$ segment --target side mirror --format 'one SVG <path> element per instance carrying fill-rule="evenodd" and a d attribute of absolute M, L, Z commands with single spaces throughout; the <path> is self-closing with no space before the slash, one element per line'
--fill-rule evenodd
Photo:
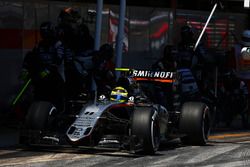
<path fill-rule="evenodd" d="M 104 95 L 100 95 L 98 99 L 100 101 L 104 101 L 107 97 Z"/>
<path fill-rule="evenodd" d="M 128 98 L 128 102 L 133 103 L 135 102 L 135 97 L 133 96 L 131 96 Z"/>

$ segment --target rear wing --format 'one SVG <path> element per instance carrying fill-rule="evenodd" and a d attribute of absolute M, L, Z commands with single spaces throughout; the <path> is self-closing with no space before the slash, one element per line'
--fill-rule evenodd
<path fill-rule="evenodd" d="M 150 81 L 166 83 L 173 83 L 176 79 L 176 72 L 162 71 L 144 70 L 139 69 L 121 68 L 117 68 L 114 70 L 119 71 L 120 71 L 127 76 L 132 77 L 134 80 L 139 81 Z"/>

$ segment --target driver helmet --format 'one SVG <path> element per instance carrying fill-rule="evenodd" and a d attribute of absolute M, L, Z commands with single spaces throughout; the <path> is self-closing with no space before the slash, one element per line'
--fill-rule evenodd
<path fill-rule="evenodd" d="M 244 30 L 242 34 L 242 38 L 241 43 L 243 46 L 247 46 L 250 47 L 250 30 Z"/>
<path fill-rule="evenodd" d="M 126 89 L 122 87 L 116 87 L 111 91 L 110 100 L 112 101 L 123 102 L 127 101 L 128 95 L 128 93 Z"/>

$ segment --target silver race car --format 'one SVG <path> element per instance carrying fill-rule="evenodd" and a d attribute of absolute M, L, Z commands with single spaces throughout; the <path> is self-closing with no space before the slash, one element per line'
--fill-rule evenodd
<path fill-rule="evenodd" d="M 209 109 L 205 104 L 198 101 L 186 101 L 182 103 L 179 110 L 168 109 L 167 107 L 154 102 L 144 94 L 143 90 L 138 88 L 138 83 L 145 82 L 153 83 L 158 82 L 173 85 L 179 80 L 175 72 L 161 72 L 141 70 L 129 70 L 126 78 L 133 81 L 128 84 L 128 88 L 123 85 L 119 85 L 111 91 L 110 96 L 102 95 L 96 96 L 95 100 L 87 103 L 79 101 L 71 102 L 71 107 L 77 112 L 72 112 L 63 116 L 56 114 L 56 109 L 51 103 L 42 101 L 34 102 L 29 109 L 26 119 L 26 128 L 22 133 L 22 141 L 31 144 L 66 144 L 74 146 L 120 150 L 126 150 L 132 153 L 139 153 L 154 154 L 158 149 L 161 143 L 167 141 L 178 138 L 185 144 L 200 145 L 206 144 L 209 135 L 210 125 Z M 137 94 L 135 90 L 134 91 L 136 83 Z"/>

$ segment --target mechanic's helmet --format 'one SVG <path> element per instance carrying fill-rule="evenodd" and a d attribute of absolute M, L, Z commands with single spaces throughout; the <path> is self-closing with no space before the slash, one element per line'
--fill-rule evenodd
<path fill-rule="evenodd" d="M 244 30 L 242 34 L 242 39 L 241 44 L 244 46 L 250 46 L 250 30 Z"/>
<path fill-rule="evenodd" d="M 189 40 L 193 39 L 194 35 L 194 32 L 192 27 L 188 25 L 185 25 L 181 27 L 181 38 L 184 40 Z"/>
<path fill-rule="evenodd" d="M 81 17 L 78 11 L 77 10 L 70 7 L 63 9 L 60 13 L 58 17 L 58 19 L 59 23 L 70 24 L 71 24 L 75 23 L 80 24 L 81 18 Z"/>
<path fill-rule="evenodd" d="M 127 101 L 128 95 L 128 94 L 127 90 L 122 87 L 116 87 L 111 91 L 110 100 L 114 101 L 123 102 Z"/>
<path fill-rule="evenodd" d="M 43 39 L 50 39 L 54 37 L 55 35 L 55 30 L 51 22 L 47 21 L 48 22 L 43 22 L 40 26 L 40 34 Z"/>
<path fill-rule="evenodd" d="M 241 57 L 243 61 L 245 60 L 249 61 L 250 59 L 250 47 L 248 46 L 243 46 L 241 50 Z"/>
<path fill-rule="evenodd" d="M 113 48 L 110 44 L 106 43 L 102 45 L 99 50 L 101 55 L 102 56 L 103 56 L 105 60 L 109 60 L 112 59 L 114 52 Z"/>

